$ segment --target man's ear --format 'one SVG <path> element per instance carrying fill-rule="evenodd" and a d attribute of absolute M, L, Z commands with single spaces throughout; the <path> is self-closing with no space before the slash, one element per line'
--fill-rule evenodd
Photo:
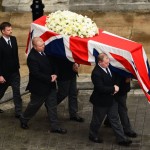
<path fill-rule="evenodd" d="M 103 61 L 98 61 L 98 64 L 101 64 L 102 62 Z"/>
<path fill-rule="evenodd" d="M 4 32 L 4 30 L 1 30 L 2 35 Z"/>
<path fill-rule="evenodd" d="M 33 45 L 33 48 L 36 49 L 36 47 L 37 46 Z"/>

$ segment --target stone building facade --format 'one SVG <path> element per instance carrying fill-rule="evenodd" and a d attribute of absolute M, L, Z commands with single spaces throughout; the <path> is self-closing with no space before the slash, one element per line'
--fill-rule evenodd
<path fill-rule="evenodd" d="M 45 12 L 50 12 L 58 10 L 62 10 L 81 11 L 85 11 L 89 10 L 96 11 L 103 11 L 101 12 L 110 11 L 150 11 L 150 0 L 42 0 L 42 1 L 45 6 Z M 4 12 L 5 11 L 14 11 L 19 12 L 30 11 L 30 7 L 28 7 L 32 4 L 32 0 L 2 0 L 2 4 Z"/>

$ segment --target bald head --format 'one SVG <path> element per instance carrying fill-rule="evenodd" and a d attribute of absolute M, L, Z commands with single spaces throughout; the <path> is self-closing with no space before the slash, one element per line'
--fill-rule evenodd
<path fill-rule="evenodd" d="M 34 37 L 32 40 L 32 42 L 33 46 L 36 51 L 40 52 L 44 51 L 45 45 L 44 41 L 42 41 L 44 40 L 39 37 Z"/>
<path fill-rule="evenodd" d="M 107 55 L 106 53 L 100 53 L 97 58 L 99 62 L 100 61 L 103 61 L 104 58 L 108 56 Z"/>
<path fill-rule="evenodd" d="M 100 53 L 98 56 L 98 63 L 101 67 L 106 68 L 110 65 L 109 64 L 110 61 L 106 53 Z"/>

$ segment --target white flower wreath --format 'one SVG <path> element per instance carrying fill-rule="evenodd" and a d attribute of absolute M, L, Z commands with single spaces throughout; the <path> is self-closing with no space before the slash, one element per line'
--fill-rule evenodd
<path fill-rule="evenodd" d="M 69 11 L 56 11 L 56 12 L 49 14 L 46 19 L 46 23 L 45 26 L 50 30 L 59 34 L 62 34 L 70 36 L 77 36 L 83 38 L 88 37 L 92 37 L 98 34 L 98 28 L 96 24 L 89 18 L 87 16 L 83 16 L 73 12 Z"/>

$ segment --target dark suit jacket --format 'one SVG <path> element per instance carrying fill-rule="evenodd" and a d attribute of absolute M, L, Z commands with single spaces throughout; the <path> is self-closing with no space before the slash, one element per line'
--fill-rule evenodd
<path fill-rule="evenodd" d="M 47 56 L 41 56 L 41 54 L 36 51 L 37 50 L 32 49 L 28 56 L 27 60 L 27 64 L 29 69 L 29 82 L 26 89 L 30 91 L 32 93 L 40 96 L 44 96 L 49 94 L 51 89 L 53 88 L 54 89 L 56 88 L 56 84 L 55 82 L 51 82 L 51 75 L 53 74 L 57 74 L 57 71 L 54 63 L 47 58 Z"/>
<path fill-rule="evenodd" d="M 96 65 L 92 72 L 91 78 L 94 85 L 94 89 L 92 94 L 90 98 L 90 102 L 91 101 L 93 105 L 97 106 L 106 107 L 111 106 L 114 99 L 114 96 L 111 94 L 113 94 L 115 90 L 114 88 L 115 82 L 117 82 L 115 78 L 115 74 L 112 72 L 111 71 L 112 77 L 109 76 L 100 66 Z"/>
<path fill-rule="evenodd" d="M 60 57 L 49 56 L 51 60 L 52 58 L 57 66 L 58 70 L 58 79 L 56 80 L 60 81 L 64 81 L 73 79 L 77 74 L 77 73 L 73 71 L 73 66 L 74 62 L 72 62 L 67 59 L 59 58 Z"/>
<path fill-rule="evenodd" d="M 8 45 L 3 37 L 0 38 L 0 77 L 1 75 L 5 77 L 3 78 L 7 78 L 6 79 L 10 77 L 8 76 L 15 72 L 19 71 L 20 66 L 19 65 L 18 51 L 18 47 L 16 39 L 14 36 L 12 36 L 10 37 L 12 48 Z"/>
<path fill-rule="evenodd" d="M 130 82 L 128 83 L 125 82 L 126 78 L 126 77 L 119 75 L 118 74 L 119 82 L 119 92 L 115 95 L 117 96 L 121 96 L 122 94 L 122 96 L 126 94 L 130 91 L 131 87 L 130 86 Z"/>

